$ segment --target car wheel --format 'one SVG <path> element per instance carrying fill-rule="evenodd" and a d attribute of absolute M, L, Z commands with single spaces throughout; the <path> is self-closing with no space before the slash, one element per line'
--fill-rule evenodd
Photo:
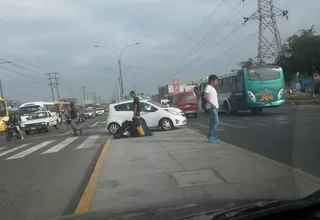
<path fill-rule="evenodd" d="M 57 124 L 53 126 L 57 131 L 58 129 L 58 125 Z"/>
<path fill-rule="evenodd" d="M 45 132 L 49 132 L 49 126 L 47 125 L 45 129 Z"/>
<path fill-rule="evenodd" d="M 198 114 L 196 112 L 194 115 L 194 118 L 197 118 Z"/>
<path fill-rule="evenodd" d="M 120 127 L 121 126 L 117 123 L 111 123 L 108 127 L 109 132 L 113 135 L 114 133 L 115 135 L 117 131 Z"/>
<path fill-rule="evenodd" d="M 173 125 L 172 121 L 168 118 L 163 118 L 160 123 L 160 128 L 161 126 L 162 130 L 167 131 L 173 129 Z"/>

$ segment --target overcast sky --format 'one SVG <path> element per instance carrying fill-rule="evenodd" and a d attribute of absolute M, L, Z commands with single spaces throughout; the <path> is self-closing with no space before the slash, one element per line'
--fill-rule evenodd
<path fill-rule="evenodd" d="M 111 50 L 100 48 L 94 48 L 94 45 L 103 45 L 119 51 L 129 44 L 138 42 L 141 44 L 130 47 L 123 52 L 122 59 L 124 88 L 127 94 L 135 85 L 138 91 L 153 94 L 157 93 L 157 86 L 170 83 L 173 77 L 178 77 L 181 83 L 199 80 L 211 73 L 220 75 L 234 69 L 240 61 L 257 56 L 258 21 L 252 20 L 243 25 L 243 16 L 250 16 L 257 8 L 257 0 L 229 0 L 91 0 L 0 0 L 0 26 L 1 30 L 0 41 L 0 63 L 4 60 L 9 60 L 13 64 L 2 64 L 0 70 L 0 77 L 2 81 L 4 96 L 9 99 L 16 99 L 24 101 L 45 100 L 51 100 L 51 93 L 45 72 L 59 72 L 60 82 L 60 97 L 67 97 L 74 96 L 82 101 L 81 89 L 83 85 L 90 99 L 93 92 L 108 100 L 114 90 L 117 78 L 117 73 L 110 71 L 104 71 L 105 67 L 118 71 L 116 55 Z M 308 28 L 314 24 L 318 30 L 320 23 L 318 17 L 320 5 L 320 0 L 276 0 L 276 6 L 289 10 L 289 21 L 282 17 L 277 20 L 282 40 L 303 28 Z"/>

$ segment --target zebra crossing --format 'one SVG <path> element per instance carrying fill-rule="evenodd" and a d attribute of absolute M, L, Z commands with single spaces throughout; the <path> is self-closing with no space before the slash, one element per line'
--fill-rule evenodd
<path fill-rule="evenodd" d="M 41 142 L 33 143 L 31 141 L 25 140 L 26 143 L 21 143 L 16 146 L 0 147 L 0 159 L 7 160 L 11 160 L 20 159 L 31 155 L 38 152 L 41 155 L 46 155 L 51 154 L 58 153 L 69 146 L 73 146 L 74 150 L 78 150 L 85 149 L 92 147 L 96 144 L 101 136 L 99 135 L 91 135 L 87 137 L 78 136 L 74 137 L 70 137 L 63 139 L 59 139 L 45 140 Z"/>
<path fill-rule="evenodd" d="M 297 121 L 301 123 L 306 122 L 315 121 L 320 122 L 320 118 L 314 119 L 316 118 L 311 118 L 298 116 L 286 115 L 278 115 L 274 116 L 256 116 L 252 117 L 248 116 L 248 117 L 243 116 L 229 117 L 228 116 L 224 117 L 220 117 L 219 127 L 218 127 L 217 131 L 223 131 L 230 128 L 233 129 L 248 129 L 254 127 L 261 128 L 265 128 L 275 126 L 275 125 L 280 126 L 284 126 L 296 123 Z M 201 120 L 202 121 L 196 120 L 192 120 L 188 121 L 188 124 L 194 125 L 200 127 L 207 128 L 209 123 L 208 119 L 205 120 L 207 121 Z"/>

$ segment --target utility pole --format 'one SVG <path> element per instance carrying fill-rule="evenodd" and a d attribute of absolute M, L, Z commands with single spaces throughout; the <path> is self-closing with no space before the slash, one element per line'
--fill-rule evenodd
<path fill-rule="evenodd" d="M 84 105 L 86 105 L 86 100 L 85 87 L 82 87 L 82 91 L 84 99 Z"/>
<path fill-rule="evenodd" d="M 259 65 L 265 62 L 265 59 L 269 59 L 278 55 L 281 51 L 281 40 L 279 31 L 276 22 L 276 17 L 286 17 L 288 20 L 288 10 L 283 10 L 273 5 L 273 0 L 258 0 L 258 10 L 249 17 L 244 17 L 245 24 L 249 20 L 259 20 L 259 27 L 258 50 L 258 56 L 257 56 Z"/>
<path fill-rule="evenodd" d="M 116 81 L 116 89 L 115 87 L 116 93 L 116 101 L 118 101 L 118 86 Z"/>
<path fill-rule="evenodd" d="M 54 78 L 52 78 L 56 81 L 55 82 L 54 84 L 57 91 L 58 101 L 60 100 L 59 88 L 58 84 L 59 86 L 57 75 L 60 74 L 55 72 L 51 74 L 55 75 L 54 76 Z"/>
<path fill-rule="evenodd" d="M 55 101 L 54 92 L 53 88 L 54 86 L 53 82 L 52 81 L 52 75 L 51 77 L 52 73 L 47 73 L 49 78 L 48 77 L 49 81 L 49 86 L 51 86 L 52 100 Z"/>
<path fill-rule="evenodd" d="M 97 98 L 95 91 L 93 94 L 93 104 L 96 104 Z"/>
<path fill-rule="evenodd" d="M 1 78 L 0 81 L 0 89 L 1 97 L 4 98 L 3 90 L 2 85 Z"/>

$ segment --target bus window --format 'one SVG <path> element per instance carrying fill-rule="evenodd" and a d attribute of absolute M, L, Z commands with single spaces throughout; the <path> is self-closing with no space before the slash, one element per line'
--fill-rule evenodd
<path fill-rule="evenodd" d="M 32 113 L 43 110 L 46 110 L 44 109 L 39 106 L 27 106 L 25 107 L 21 107 L 19 110 L 21 115 L 23 116 L 27 116 Z"/>
<path fill-rule="evenodd" d="M 7 112 L 6 105 L 4 100 L 0 100 L 0 117 L 3 117 L 7 116 Z"/>

